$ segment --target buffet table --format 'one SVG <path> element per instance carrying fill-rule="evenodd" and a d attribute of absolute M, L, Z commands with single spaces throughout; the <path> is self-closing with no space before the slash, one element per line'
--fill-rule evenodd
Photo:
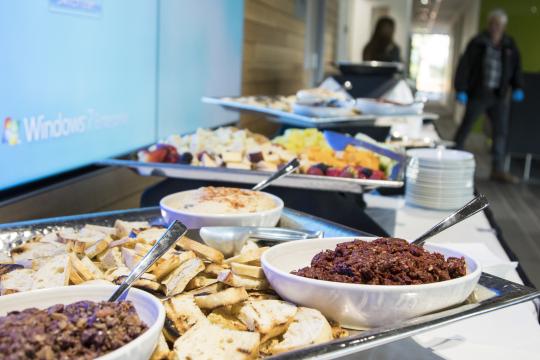
<path fill-rule="evenodd" d="M 497 359 L 538 359 L 540 332 L 537 309 L 531 301 L 483 316 L 479 316 L 427 332 L 423 334 L 368 350 L 345 359 L 478 359 L 484 358 Z M 480 213 L 429 240 L 435 243 L 450 244 L 456 248 L 466 250 L 481 262 L 486 271 L 515 282 L 523 283 L 515 268 L 516 264 L 511 261 L 500 242 L 485 213 Z M 447 212 L 437 211 L 407 206 L 402 196 L 385 197 L 374 195 L 364 195 L 368 208 L 367 213 L 391 234 L 402 238 L 413 239 L 446 216 Z"/>

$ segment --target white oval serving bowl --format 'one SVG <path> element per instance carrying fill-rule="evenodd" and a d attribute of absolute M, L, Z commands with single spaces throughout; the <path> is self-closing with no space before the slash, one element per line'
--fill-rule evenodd
<path fill-rule="evenodd" d="M 97 360 L 148 360 L 151 356 L 157 343 L 164 324 L 165 316 L 165 311 L 159 299 L 144 291 L 131 287 L 127 296 L 127 300 L 131 300 L 140 318 L 149 327 L 146 331 L 134 340 L 119 348 L 96 359 Z M 19 311 L 29 308 L 45 309 L 56 304 L 69 304 L 80 301 L 106 301 L 118 287 L 114 285 L 78 285 L 52 288 L 19 293 L 0 297 L 0 316 L 4 316 L 10 311 Z"/>
<path fill-rule="evenodd" d="M 329 318 L 339 322 L 343 327 L 355 329 L 365 329 L 389 325 L 461 303 L 473 292 L 481 274 L 480 264 L 472 258 L 457 251 L 426 243 L 425 248 L 431 252 L 436 251 L 447 257 L 464 257 L 467 265 L 468 272 L 465 276 L 455 279 L 434 283 L 418 285 L 369 285 L 332 282 L 306 278 L 289 273 L 310 265 L 313 256 L 322 251 L 329 249 L 333 250 L 337 244 L 358 239 L 369 241 L 377 238 L 351 237 L 349 238 L 325 238 L 294 241 L 277 245 L 263 253 L 261 261 L 264 272 L 273 289 L 284 299 L 302 306 L 316 308 Z"/>
<path fill-rule="evenodd" d="M 217 214 L 206 214 L 187 212 L 181 210 L 170 206 L 170 202 L 188 192 L 184 191 L 171 194 L 161 199 L 160 204 L 161 214 L 169 225 L 174 219 L 180 221 L 189 228 L 200 228 L 206 226 L 250 226 L 273 227 L 277 225 L 281 216 L 284 205 L 283 201 L 277 196 L 264 192 L 259 192 L 271 198 L 274 202 L 276 206 L 271 209 L 263 211 L 247 213 Z M 190 191 L 197 191 L 195 190 L 187 190 Z"/>

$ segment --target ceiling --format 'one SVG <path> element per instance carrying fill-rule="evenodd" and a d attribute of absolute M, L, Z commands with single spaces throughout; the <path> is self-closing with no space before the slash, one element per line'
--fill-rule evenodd
<path fill-rule="evenodd" d="M 413 26 L 418 29 L 424 29 L 428 30 L 434 27 L 443 27 L 448 26 L 455 22 L 458 18 L 471 4 L 471 0 L 413 0 L 413 9 L 412 13 L 413 19 Z"/>

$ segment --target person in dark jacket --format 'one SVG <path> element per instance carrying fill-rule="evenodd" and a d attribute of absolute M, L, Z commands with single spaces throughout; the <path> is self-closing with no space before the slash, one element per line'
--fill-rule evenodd
<path fill-rule="evenodd" d="M 400 62 L 400 48 L 395 43 L 393 39 L 395 30 L 395 21 L 390 17 L 384 16 L 379 18 L 376 24 L 374 32 L 370 40 L 363 50 L 363 61 L 369 61 Z"/>
<path fill-rule="evenodd" d="M 465 115 L 455 137 L 456 148 L 460 149 L 464 147 L 465 141 L 475 121 L 481 114 L 486 113 L 492 125 L 492 168 L 491 179 L 504 182 L 517 183 L 517 179 L 504 171 L 504 160 L 507 134 L 509 103 L 510 97 L 515 101 L 522 101 L 524 97 L 521 68 L 520 53 L 513 39 L 504 32 L 508 19 L 506 13 L 501 10 L 494 10 L 488 16 L 488 28 L 470 41 L 458 65 L 454 83 L 457 101 L 466 105 Z"/>

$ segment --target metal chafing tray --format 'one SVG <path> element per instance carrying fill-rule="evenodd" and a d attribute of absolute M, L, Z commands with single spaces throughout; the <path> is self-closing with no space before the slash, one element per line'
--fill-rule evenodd
<path fill-rule="evenodd" d="M 243 111 L 259 113 L 266 116 L 270 120 L 278 123 L 301 127 L 331 128 L 347 126 L 367 126 L 374 125 L 377 118 L 382 116 L 371 114 L 362 114 L 345 116 L 329 117 L 317 117 L 301 115 L 291 112 L 262 106 L 247 104 L 236 101 L 232 98 L 204 97 L 200 100 L 204 103 L 221 106 L 226 109 L 236 111 Z M 421 113 L 423 114 L 405 115 L 400 115 L 395 117 L 420 116 L 425 119 L 437 120 L 439 116 L 433 113 Z M 393 116 L 387 115 L 383 117 L 391 117 Z"/>
<path fill-rule="evenodd" d="M 256 184 L 269 176 L 269 172 L 250 170 L 232 169 L 221 167 L 214 168 L 181 164 L 161 163 L 151 163 L 132 160 L 136 153 L 134 153 L 123 157 L 98 161 L 96 164 L 101 165 L 131 168 L 141 176 L 161 176 L 173 178 L 247 184 Z M 403 172 L 400 173 L 399 180 L 378 180 L 345 178 L 299 174 L 292 174 L 275 181 L 274 186 L 294 188 L 344 192 L 349 193 L 362 193 L 366 190 L 382 187 L 399 188 L 403 186 Z"/>
<path fill-rule="evenodd" d="M 540 291 L 502 279 L 486 273 L 482 273 L 479 284 L 469 299 L 463 304 L 444 310 L 412 319 L 408 321 L 388 327 L 376 328 L 362 332 L 351 331 L 350 336 L 325 343 L 271 357 L 270 359 L 333 359 L 352 354 L 387 343 L 415 335 L 451 323 L 528 301 L 540 296 Z M 154 224 L 162 224 L 159 207 L 148 208 L 71 216 L 29 221 L 0 225 L 0 243 L 23 242 L 39 234 L 43 234 L 64 227 L 81 227 L 87 223 L 106 225 L 112 225 L 116 219 L 132 221 L 146 220 Z M 285 209 L 280 222 L 280 226 L 298 229 L 320 230 L 324 231 L 326 237 L 347 236 L 360 236 L 365 234 L 356 230 L 310 215 L 289 209 Z"/>

